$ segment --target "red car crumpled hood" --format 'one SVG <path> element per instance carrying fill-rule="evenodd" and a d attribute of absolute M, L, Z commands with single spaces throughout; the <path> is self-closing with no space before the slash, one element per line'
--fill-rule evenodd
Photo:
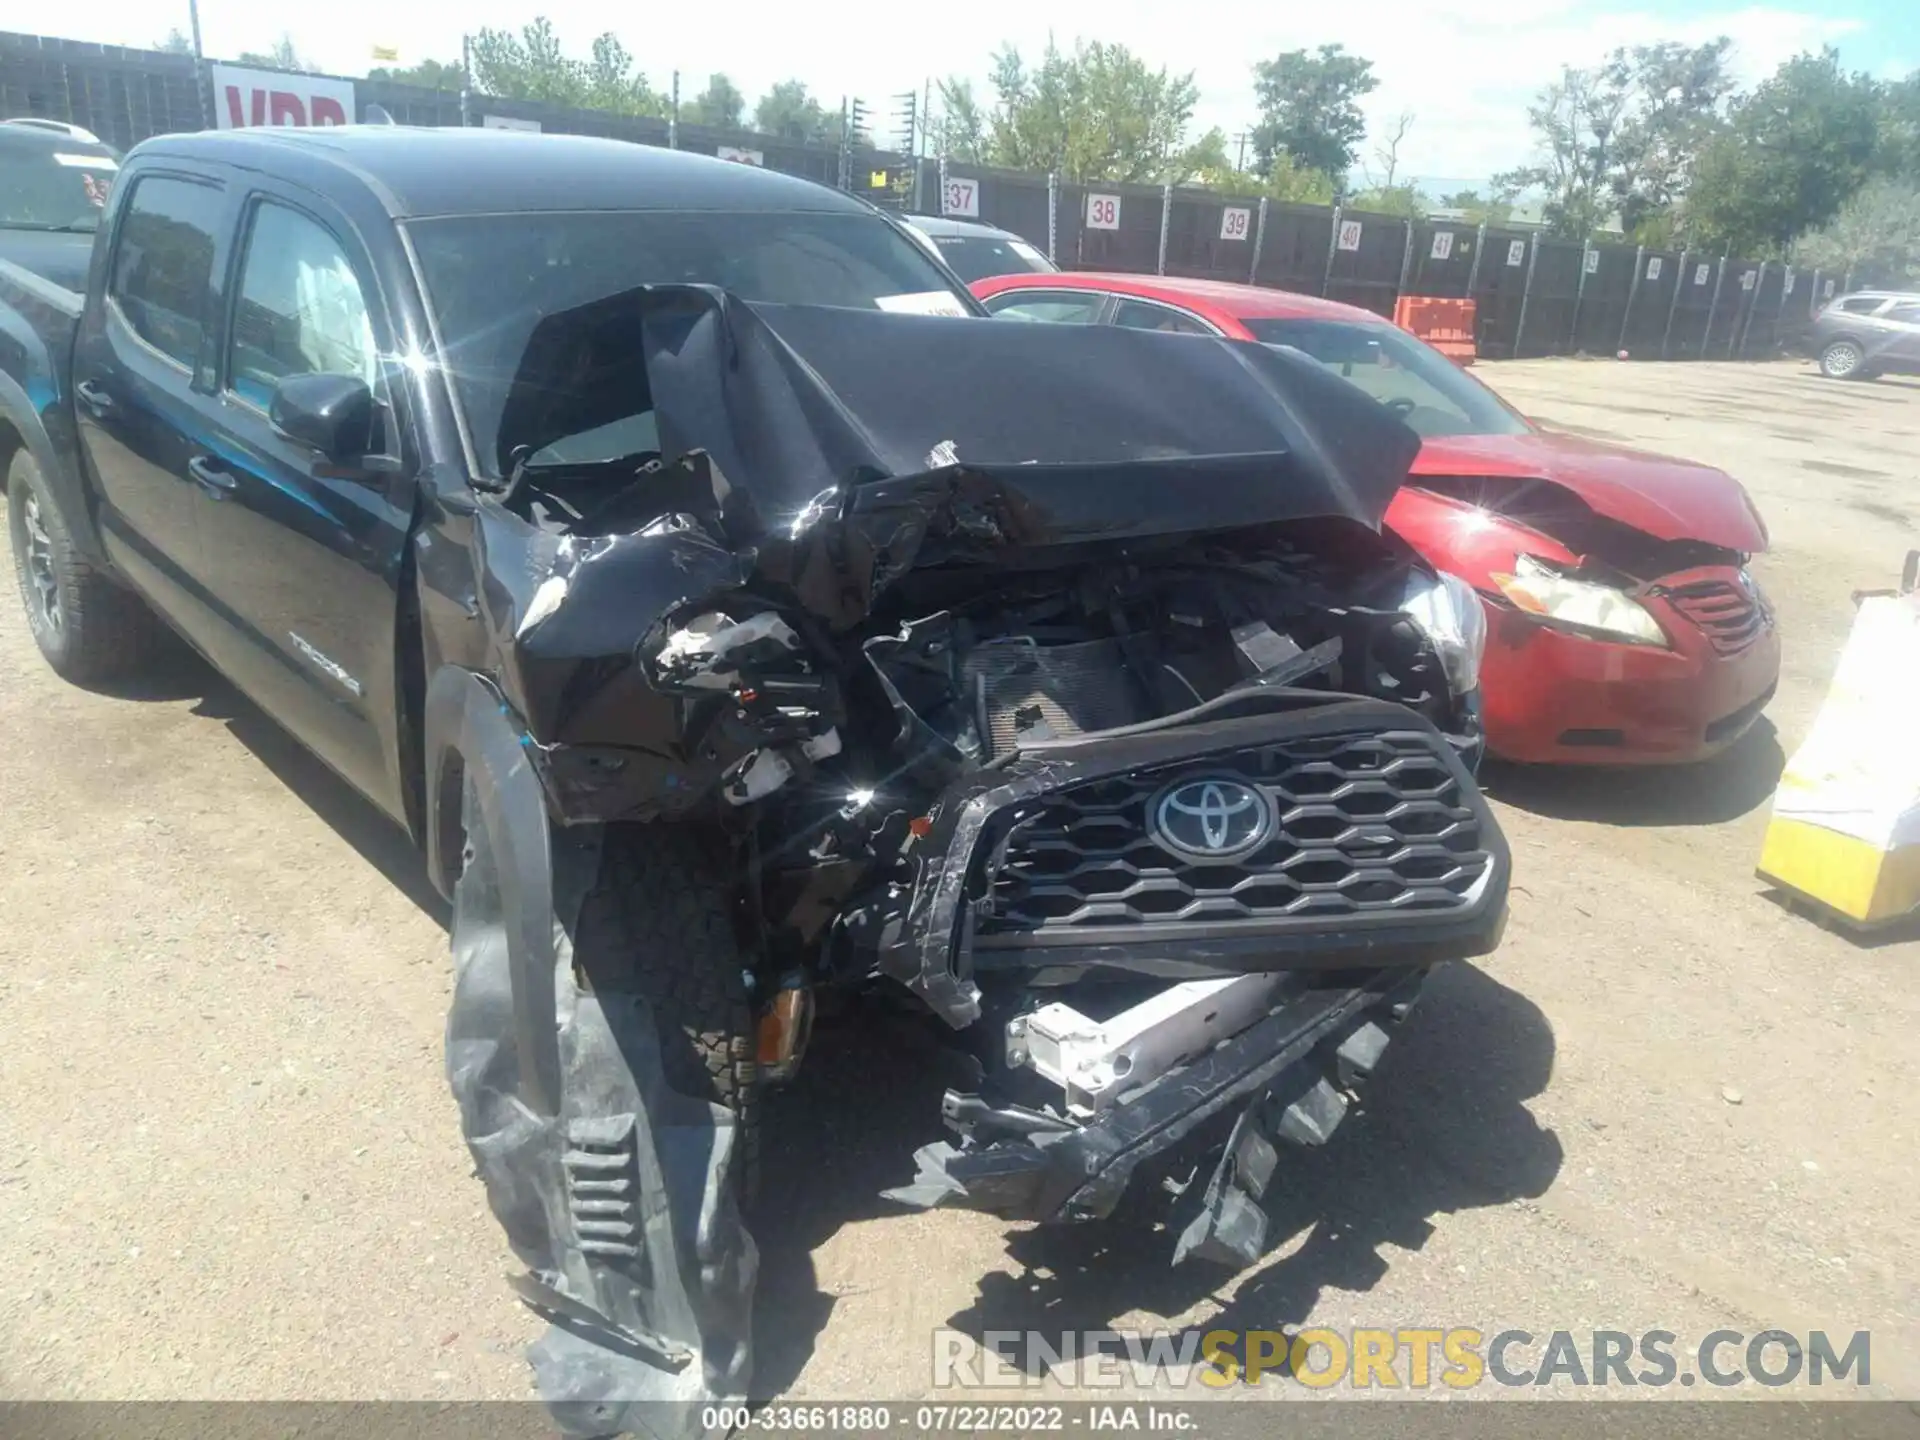
<path fill-rule="evenodd" d="M 1521 435 L 1436 437 L 1426 440 L 1412 468 L 1409 483 L 1417 485 L 1420 475 L 1534 477 L 1563 486 L 1600 514 L 1666 541 L 1693 540 L 1748 554 L 1766 550 L 1769 542 L 1765 526 L 1739 483 L 1718 468 L 1558 434 L 1535 432 Z"/>

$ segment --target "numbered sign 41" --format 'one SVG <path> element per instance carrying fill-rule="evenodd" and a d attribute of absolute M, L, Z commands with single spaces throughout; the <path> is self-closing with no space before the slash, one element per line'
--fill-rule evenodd
<path fill-rule="evenodd" d="M 1220 235 L 1222 240 L 1245 240 L 1249 238 L 1251 223 L 1251 209 L 1244 207 L 1227 207 L 1223 209 Z"/>
<path fill-rule="evenodd" d="M 978 182 L 970 178 L 949 176 L 942 185 L 941 203 L 943 215 L 976 218 L 979 214 L 979 199 Z"/>
<path fill-rule="evenodd" d="M 1085 225 L 1087 229 L 1114 231 L 1119 230 L 1121 205 L 1121 197 L 1117 195 L 1091 193 L 1087 196 Z"/>

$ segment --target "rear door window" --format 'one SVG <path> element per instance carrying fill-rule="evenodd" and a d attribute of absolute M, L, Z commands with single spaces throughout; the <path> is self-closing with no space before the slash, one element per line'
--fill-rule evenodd
<path fill-rule="evenodd" d="M 108 295 L 133 331 L 157 351 L 190 370 L 196 365 L 205 336 L 209 285 L 216 245 L 215 237 L 224 212 L 224 195 L 216 185 L 169 176 L 152 175 L 139 178 L 131 195 L 117 237 Z"/>
<path fill-rule="evenodd" d="M 1017 292 L 992 298 L 985 302 L 990 312 L 997 317 L 1033 322 L 1088 324 L 1097 323 L 1107 298 L 1096 291 L 1075 294 Z"/>
<path fill-rule="evenodd" d="M 1216 333 L 1212 327 L 1197 318 L 1167 306 L 1135 300 L 1125 300 L 1119 303 L 1113 323 L 1120 327 L 1184 334 L 1211 335 Z"/>

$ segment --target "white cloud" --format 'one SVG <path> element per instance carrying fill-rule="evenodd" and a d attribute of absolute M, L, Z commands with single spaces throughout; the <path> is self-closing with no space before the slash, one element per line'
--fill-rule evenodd
<path fill-rule="evenodd" d="M 207 52 L 218 57 L 267 48 L 285 31 L 304 55 L 334 72 L 362 73 L 374 44 L 399 46 L 404 61 L 457 57 L 461 28 L 516 27 L 534 13 L 547 13 L 576 54 L 600 31 L 614 29 L 659 85 L 676 65 L 690 93 L 710 71 L 724 70 L 752 97 L 780 78 L 799 77 L 830 103 L 851 92 L 873 103 L 947 73 L 985 76 L 991 51 L 1007 40 L 1034 54 L 1053 36 L 1064 46 L 1081 37 L 1119 42 L 1174 70 L 1194 70 L 1203 95 L 1197 121 L 1236 133 L 1253 120 L 1251 64 L 1285 50 L 1337 42 L 1373 60 L 1381 83 L 1366 105 L 1375 127 L 1406 109 L 1420 117 L 1400 154 L 1403 174 L 1476 179 L 1526 158 L 1525 102 L 1565 64 L 1591 64 L 1613 47 L 1669 38 L 1697 42 L 1724 33 L 1735 37 L 1742 78 L 1755 79 L 1800 49 L 1840 40 L 1860 27 L 1838 14 L 1751 4 L 1670 20 L 1639 0 L 1630 8 L 1604 10 L 1590 0 L 1535 0 L 1493 8 L 1473 0 L 1371 0 L 1344 6 L 1288 7 L 1238 0 L 1175 8 L 1159 0 L 1055 0 L 1043 6 L 979 5 L 966 9 L 883 0 L 847 0 L 828 8 L 753 0 L 717 11 L 703 6 L 630 7 L 612 0 L 469 0 L 458 7 L 401 7 L 388 0 L 329 0 L 322 11 L 250 0 L 200 0 Z M 94 0 L 61 18 L 60 30 L 77 38 L 126 45 L 149 45 L 186 19 L 184 2 L 173 19 L 139 0 Z"/>

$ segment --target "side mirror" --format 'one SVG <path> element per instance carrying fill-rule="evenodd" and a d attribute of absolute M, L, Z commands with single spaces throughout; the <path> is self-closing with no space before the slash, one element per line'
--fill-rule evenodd
<path fill-rule="evenodd" d="M 276 385 L 268 415 L 275 430 L 285 438 L 314 449 L 331 462 L 344 463 L 362 458 L 373 448 L 374 402 L 369 386 L 359 377 L 342 374 L 322 373 L 286 377 Z"/>

